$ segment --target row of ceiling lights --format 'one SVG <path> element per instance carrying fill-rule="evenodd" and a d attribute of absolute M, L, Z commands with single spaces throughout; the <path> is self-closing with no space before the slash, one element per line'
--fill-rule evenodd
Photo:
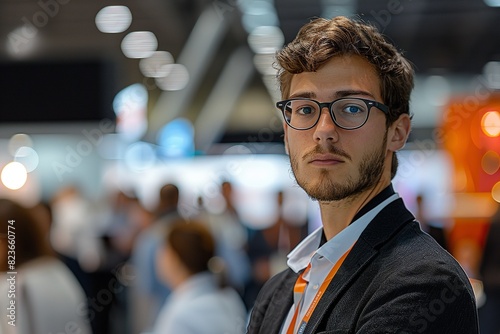
<path fill-rule="evenodd" d="M 157 51 L 158 41 L 154 33 L 150 31 L 134 31 L 127 34 L 123 39 L 121 45 L 121 50 L 126 57 L 133 59 L 140 59 L 139 67 L 142 73 L 146 77 L 153 78 L 158 88 L 165 90 L 179 90 L 185 87 L 189 80 L 189 74 L 184 65 L 175 63 L 172 55 L 166 51 Z M 130 26 L 132 22 L 132 14 L 128 7 L 120 5 L 103 7 L 97 14 L 95 20 L 96 25 L 100 32 L 113 34 L 125 32 Z"/>

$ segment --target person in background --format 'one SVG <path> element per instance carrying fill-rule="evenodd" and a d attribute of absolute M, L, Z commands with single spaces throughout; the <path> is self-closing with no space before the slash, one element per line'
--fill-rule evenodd
<path fill-rule="evenodd" d="M 425 214 L 425 210 L 424 196 L 420 193 L 416 198 L 417 208 L 416 217 L 420 224 L 422 230 L 432 236 L 438 243 L 442 247 L 446 250 L 449 251 L 446 232 L 444 228 L 441 223 L 435 222 L 427 218 Z"/>
<path fill-rule="evenodd" d="M 248 334 L 373 333 L 449 333 L 478 334 L 478 319 L 474 296 L 468 277 L 455 259 L 423 231 L 392 186 L 392 179 L 397 171 L 397 151 L 403 148 L 411 130 L 409 101 L 413 83 L 413 70 L 409 63 L 375 28 L 357 20 L 339 16 L 330 20 L 321 18 L 313 20 L 300 29 L 295 39 L 276 55 L 282 99 L 277 104 L 284 118 L 284 142 L 296 181 L 311 198 L 319 202 L 322 226 L 303 240 L 288 256 L 288 268 L 270 279 L 262 289 L 252 310 L 248 330 Z"/>
<path fill-rule="evenodd" d="M 82 187 L 75 184 L 61 186 L 50 201 L 53 222 L 50 226 L 50 241 L 60 260 L 64 262 L 78 280 L 84 291 L 89 301 L 97 300 L 95 305 L 90 301 L 88 311 L 91 326 L 94 333 L 108 333 L 111 329 L 111 317 L 112 310 L 116 303 L 115 295 L 110 293 L 109 298 L 98 300 L 98 296 L 102 295 L 102 291 L 109 291 L 108 283 L 115 278 L 105 263 L 107 256 L 103 234 L 103 222 L 99 215 L 98 205 L 85 195 Z"/>
<path fill-rule="evenodd" d="M 135 323 L 133 317 L 128 316 L 131 312 L 129 309 L 129 302 L 132 298 L 131 295 L 132 289 L 131 284 L 140 278 L 134 273 L 131 281 L 120 279 L 126 273 L 133 272 L 133 268 L 130 264 L 130 258 L 137 236 L 151 224 L 153 216 L 143 205 L 132 189 L 125 190 L 117 189 L 110 194 L 107 201 L 102 202 L 105 206 L 103 217 L 105 222 L 106 227 L 102 236 L 106 255 L 103 262 L 103 269 L 108 271 L 114 276 L 104 281 L 108 284 L 111 280 L 117 283 L 112 290 L 114 298 L 112 308 L 108 317 L 112 327 L 109 332 L 124 334 L 133 334 L 132 329 Z"/>
<path fill-rule="evenodd" d="M 110 205 L 110 215 L 108 228 L 106 232 L 107 244 L 111 259 L 107 262 L 115 263 L 127 261 L 130 257 L 137 237 L 140 233 L 150 225 L 153 218 L 153 214 L 147 211 L 143 206 L 133 191 L 127 191 L 117 190 L 112 199 Z"/>
<path fill-rule="evenodd" d="M 217 252 L 224 260 L 227 266 L 228 283 L 238 291 L 243 296 L 245 286 L 250 278 L 250 263 L 247 252 L 248 235 L 248 231 L 246 227 L 243 223 L 235 206 L 234 192 L 233 183 L 224 180 L 221 184 L 221 194 L 225 203 L 225 210 L 220 213 L 209 215 L 207 221 L 213 234 L 217 241 Z"/>
<path fill-rule="evenodd" d="M 277 216 L 272 225 L 266 228 L 254 231 L 249 241 L 248 252 L 251 263 L 252 271 L 252 278 L 245 290 L 245 303 L 249 309 L 254 303 L 258 293 L 266 281 L 279 272 L 286 268 L 287 254 L 302 240 L 302 227 L 294 225 L 287 221 L 284 215 L 284 194 L 282 190 L 276 193 Z"/>
<path fill-rule="evenodd" d="M 98 235 L 97 219 L 94 215 L 95 209 L 90 201 L 84 195 L 79 187 L 75 185 L 68 185 L 59 189 L 53 197 L 50 204 L 52 211 L 53 221 L 51 225 L 50 238 L 52 246 L 59 255 L 62 260 L 67 264 L 77 277 L 83 276 L 98 269 L 102 263 L 103 256 L 102 252 L 103 248 Z M 82 281 L 86 279 L 82 277 Z"/>
<path fill-rule="evenodd" d="M 479 308 L 479 315 L 481 334 L 496 334 L 500 333 L 500 249 L 500 202 L 496 213 L 491 217 L 491 221 L 484 248 L 479 270 L 481 279 L 483 283 L 483 287 L 486 298 L 483 306 Z"/>
<path fill-rule="evenodd" d="M 159 275 L 172 291 L 155 324 L 153 334 L 162 334 L 178 333 L 187 334 L 220 334 L 225 333 L 238 334 L 244 332 L 246 321 L 246 309 L 240 297 L 235 290 L 225 284 L 224 270 L 219 259 L 215 258 L 216 242 L 206 224 L 199 222 L 178 220 L 171 225 L 167 233 L 162 247 L 157 254 L 157 268 Z"/>
<path fill-rule="evenodd" d="M 69 331 L 82 334 L 92 334 L 87 313 L 87 302 L 84 291 L 72 272 L 67 267 L 64 263 L 57 258 L 49 243 L 47 222 L 38 219 L 32 210 L 28 209 L 13 201 L 6 199 L 0 199 L 0 270 L 2 274 L 0 285 L 0 305 L 4 313 L 0 322 L 0 333 L 32 334 L 41 333 L 65 333 Z M 15 326 L 9 325 L 8 309 L 12 300 L 15 304 Z M 8 290 L 15 291 L 10 294 L 13 298 L 9 298 Z M 14 271 L 18 274 L 9 274 Z M 10 288 L 11 282 L 14 288 Z"/>
<path fill-rule="evenodd" d="M 179 219 L 180 215 L 178 211 L 179 195 L 179 189 L 175 184 L 167 183 L 160 188 L 158 203 L 155 212 L 155 218 L 151 224 L 140 232 L 136 238 L 130 260 L 135 272 L 135 281 L 130 293 L 131 297 L 129 310 L 135 333 L 151 329 L 153 323 L 171 290 L 159 279 L 155 268 L 156 254 L 163 240 L 163 236 L 171 223 Z"/>

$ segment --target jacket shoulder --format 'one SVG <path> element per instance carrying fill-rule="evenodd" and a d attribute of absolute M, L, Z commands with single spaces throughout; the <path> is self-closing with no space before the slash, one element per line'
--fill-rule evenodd
<path fill-rule="evenodd" d="M 327 329 L 340 328 L 369 333 L 466 333 L 470 334 L 478 333 L 477 326 L 478 322 L 474 296 L 468 277 L 457 261 L 431 237 L 422 231 L 415 220 L 406 224 L 383 243 L 377 245 L 376 249 L 372 249 L 371 257 L 360 267 L 353 266 L 347 275 L 353 279 L 344 283 L 345 290 L 333 297 L 338 300 L 327 315 Z M 358 250 L 359 260 L 365 255 Z M 350 313 L 344 313 L 347 308 Z"/>
<path fill-rule="evenodd" d="M 299 275 L 289 268 L 274 276 L 266 282 L 260 291 L 252 309 L 247 330 L 247 334 L 268 333 L 272 333 L 271 326 L 279 328 L 282 322 L 293 302 L 293 285 Z"/>

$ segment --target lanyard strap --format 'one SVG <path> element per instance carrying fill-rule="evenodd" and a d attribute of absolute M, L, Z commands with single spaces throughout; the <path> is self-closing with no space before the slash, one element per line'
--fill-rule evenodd
<path fill-rule="evenodd" d="M 347 256 L 352 248 L 351 246 L 336 263 L 330 271 L 321 285 L 310 305 L 301 322 L 297 334 L 302 334 L 313 312 L 317 306 L 322 296 L 326 290 L 328 286 Z M 308 283 L 303 277 L 311 268 L 310 262 L 306 269 L 299 276 L 294 286 L 294 294 L 301 294 L 300 301 L 299 300 L 295 306 L 294 314 L 287 331 L 287 334 L 294 334 L 294 332 L 298 316 L 303 302 L 304 296 L 305 291 Z"/>

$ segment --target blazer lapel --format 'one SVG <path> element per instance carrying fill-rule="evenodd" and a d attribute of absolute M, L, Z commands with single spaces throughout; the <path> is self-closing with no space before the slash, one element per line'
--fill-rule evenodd
<path fill-rule="evenodd" d="M 378 253 L 378 248 L 383 244 L 394 234 L 408 222 L 414 220 L 414 217 L 405 207 L 402 200 L 398 199 L 390 204 L 381 211 L 365 229 L 331 282 L 324 294 L 321 298 L 308 323 L 303 334 L 310 334 L 315 333 L 317 327 L 325 314 L 325 310 L 329 309 L 329 306 L 337 302 L 337 299 L 340 293 L 349 286 L 350 282 L 357 277 L 360 272 L 365 268 Z"/>

